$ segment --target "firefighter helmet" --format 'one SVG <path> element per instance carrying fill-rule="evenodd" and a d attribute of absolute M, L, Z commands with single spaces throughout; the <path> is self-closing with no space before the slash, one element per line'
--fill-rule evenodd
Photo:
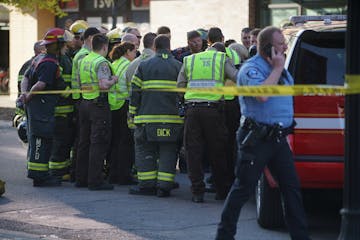
<path fill-rule="evenodd" d="M 47 31 L 41 44 L 42 45 L 46 45 L 59 42 L 65 42 L 64 37 L 64 29 L 58 28 L 53 28 L 48 31 Z"/>
<path fill-rule="evenodd" d="M 121 41 L 122 34 L 121 29 L 117 28 L 116 28 L 112 30 L 107 33 L 106 35 L 109 39 L 109 43 L 112 44 L 116 43 L 120 43 Z"/>
<path fill-rule="evenodd" d="M 17 127 L 17 129 L 18 135 L 22 142 L 26 143 L 28 142 L 27 133 L 27 124 L 25 120 L 23 120 Z"/>
<path fill-rule="evenodd" d="M 89 27 L 88 23 L 84 20 L 76 20 L 70 27 L 70 31 L 76 35 L 80 35 L 81 34 Z"/>

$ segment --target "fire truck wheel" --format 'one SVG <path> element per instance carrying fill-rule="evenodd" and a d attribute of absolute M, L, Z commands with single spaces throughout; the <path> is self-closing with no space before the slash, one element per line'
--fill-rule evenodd
<path fill-rule="evenodd" d="M 284 225 L 284 217 L 282 205 L 281 200 L 280 192 L 278 188 L 271 188 L 268 183 L 264 175 L 262 175 L 258 182 L 255 193 L 256 203 L 257 221 L 260 226 L 264 228 L 270 229 L 274 228 L 283 227 Z"/>

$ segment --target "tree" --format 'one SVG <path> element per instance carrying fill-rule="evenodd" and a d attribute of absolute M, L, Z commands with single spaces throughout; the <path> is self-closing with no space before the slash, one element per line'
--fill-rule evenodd
<path fill-rule="evenodd" d="M 22 12 L 27 13 L 32 12 L 36 9 L 38 8 L 40 9 L 44 9 L 48 10 L 58 16 L 61 17 L 67 15 L 60 8 L 58 0 L 45 0 L 47 1 L 41 0 L 0 0 L 0 3 L 3 3 L 14 6 L 22 11 Z"/>

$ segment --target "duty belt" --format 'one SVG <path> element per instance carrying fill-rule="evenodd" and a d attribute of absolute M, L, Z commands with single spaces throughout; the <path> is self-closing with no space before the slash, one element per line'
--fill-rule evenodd
<path fill-rule="evenodd" d="M 294 120 L 293 123 L 290 127 L 284 128 L 279 124 L 270 125 L 257 122 L 253 119 L 248 117 L 242 116 L 240 126 L 241 124 L 241 128 L 249 131 L 249 136 L 244 139 L 245 142 L 250 137 L 255 139 L 272 140 L 276 139 L 274 140 L 280 141 L 280 138 L 284 138 L 288 135 L 293 133 L 296 124 Z"/>
<path fill-rule="evenodd" d="M 186 102 L 185 105 L 187 107 L 203 107 L 216 108 L 220 106 L 223 102 Z"/>

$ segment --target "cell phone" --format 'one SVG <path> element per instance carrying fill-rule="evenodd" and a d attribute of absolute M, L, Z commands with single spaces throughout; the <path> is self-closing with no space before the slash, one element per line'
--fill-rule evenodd
<path fill-rule="evenodd" d="M 267 57 L 268 56 L 271 60 L 272 56 L 272 45 L 273 44 L 269 43 L 265 45 L 263 49 L 263 51 Z"/>

